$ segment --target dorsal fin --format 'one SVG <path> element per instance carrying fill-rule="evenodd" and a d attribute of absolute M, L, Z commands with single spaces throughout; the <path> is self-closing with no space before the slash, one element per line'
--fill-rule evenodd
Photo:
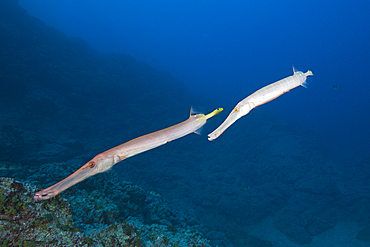
<path fill-rule="evenodd" d="M 294 65 L 292 65 L 293 73 L 294 75 L 296 73 L 296 69 L 295 69 Z"/>
<path fill-rule="evenodd" d="M 190 110 L 190 116 L 193 116 L 198 114 L 200 113 L 196 111 L 193 107 L 193 105 Z"/>

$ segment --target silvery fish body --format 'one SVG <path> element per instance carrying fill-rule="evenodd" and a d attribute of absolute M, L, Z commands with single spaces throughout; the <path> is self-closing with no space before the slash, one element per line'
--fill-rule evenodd
<path fill-rule="evenodd" d="M 212 141 L 217 138 L 228 128 L 236 121 L 243 116 L 247 114 L 254 108 L 258 106 L 266 103 L 278 97 L 292 89 L 297 87 L 302 86 L 306 87 L 306 80 L 307 76 L 311 76 L 314 74 L 309 70 L 305 73 L 299 71 L 295 71 L 293 67 L 293 75 L 285 78 L 274 83 L 268 85 L 260 89 L 249 96 L 243 100 L 239 102 L 226 119 L 218 128 L 208 135 L 208 140 Z"/>

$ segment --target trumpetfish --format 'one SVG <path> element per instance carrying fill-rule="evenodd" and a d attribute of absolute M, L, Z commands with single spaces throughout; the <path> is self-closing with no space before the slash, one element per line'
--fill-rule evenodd
<path fill-rule="evenodd" d="M 300 71 L 296 71 L 293 66 L 293 75 L 280 80 L 274 83 L 268 85 L 260 89 L 238 103 L 225 120 L 220 126 L 208 135 L 208 140 L 211 141 L 217 138 L 228 128 L 235 122 L 240 118 L 246 115 L 254 108 L 260 105 L 262 105 L 278 97 L 292 89 L 301 86 L 306 87 L 307 85 L 306 80 L 308 76 L 313 76 L 313 72 L 309 70 L 305 73 Z"/>
<path fill-rule="evenodd" d="M 84 165 L 75 172 L 63 180 L 46 189 L 37 192 L 33 198 L 37 201 L 44 200 L 51 198 L 74 185 L 96 174 L 106 172 L 119 162 L 130 157 L 165 144 L 171 141 L 185 136 L 191 133 L 196 132 L 205 124 L 208 119 L 216 115 L 222 111 L 222 108 L 219 108 L 206 115 L 197 113 L 194 113 L 191 109 L 190 116 L 188 119 L 178 124 L 131 140 L 97 155 L 91 160 Z"/>

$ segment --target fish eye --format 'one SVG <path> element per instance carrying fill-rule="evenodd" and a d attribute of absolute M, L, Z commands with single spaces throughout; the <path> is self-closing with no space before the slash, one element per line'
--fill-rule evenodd
<path fill-rule="evenodd" d="M 235 107 L 234 112 L 238 112 L 239 110 L 240 109 L 236 108 Z"/>
<path fill-rule="evenodd" d="M 88 166 L 91 168 L 93 168 L 95 166 L 95 162 L 90 162 Z"/>

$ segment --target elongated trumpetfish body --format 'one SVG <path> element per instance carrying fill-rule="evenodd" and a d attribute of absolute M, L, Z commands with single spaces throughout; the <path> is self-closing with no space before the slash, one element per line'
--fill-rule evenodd
<path fill-rule="evenodd" d="M 247 114 L 254 108 L 258 106 L 266 103 L 278 97 L 292 89 L 301 86 L 306 86 L 306 80 L 307 76 L 311 76 L 314 74 L 309 70 L 305 73 L 299 71 L 295 71 L 293 67 L 294 74 L 288 77 L 266 86 L 260 89 L 243 100 L 239 102 L 226 119 L 218 128 L 208 135 L 210 137 L 207 139 L 211 141 L 217 138 L 228 128 L 236 121 L 243 116 Z"/>
<path fill-rule="evenodd" d="M 54 196 L 89 177 L 109 170 L 117 163 L 127 158 L 149 150 L 158 147 L 171 141 L 182 137 L 199 130 L 206 122 L 210 118 L 220 113 L 223 109 L 219 108 L 206 115 L 202 114 L 194 114 L 191 112 L 190 116 L 187 120 L 173 126 L 139 137 L 99 154 L 68 177 L 54 185 L 35 194 L 34 198 L 36 201 L 49 199 Z"/>

